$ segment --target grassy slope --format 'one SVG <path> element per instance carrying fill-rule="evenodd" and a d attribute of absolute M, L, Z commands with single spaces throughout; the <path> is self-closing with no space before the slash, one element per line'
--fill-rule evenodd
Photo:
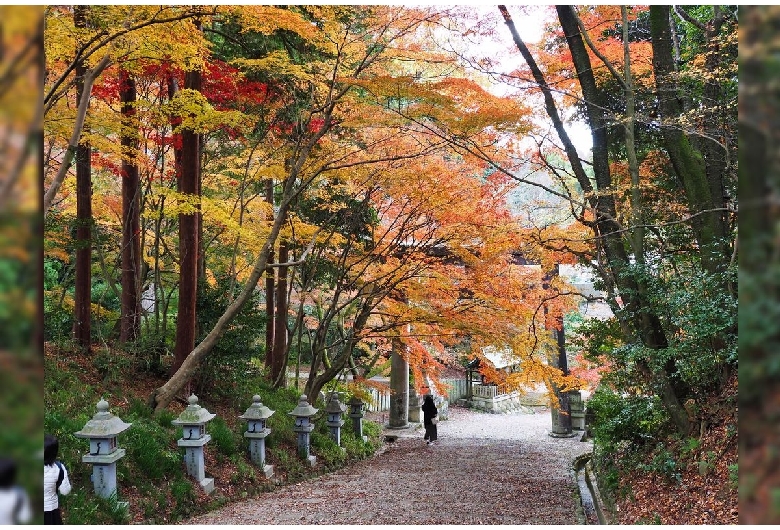
<path fill-rule="evenodd" d="M 369 436 L 368 444 L 354 437 L 348 420 L 342 432 L 343 453 L 328 436 L 324 418 L 317 422 L 312 437 L 312 453 L 317 456 L 316 468 L 304 466 L 297 454 L 293 420 L 288 414 L 297 404 L 297 394 L 289 390 L 271 391 L 259 375 L 245 372 L 239 377 L 222 377 L 223 389 L 199 396 L 199 404 L 218 416 L 206 426 L 213 439 L 206 447 L 206 475 L 215 479 L 216 491 L 208 497 L 185 472 L 182 450 L 175 444 L 182 432 L 170 424 L 186 406 L 176 402 L 159 415 L 153 415 L 145 404 L 151 390 L 164 383 L 163 379 L 144 372 L 133 358 L 119 352 L 101 352 L 89 357 L 76 355 L 47 344 L 45 359 L 45 431 L 60 438 L 60 457 L 70 471 L 73 493 L 60 499 L 66 524 L 100 524 L 133 523 L 170 524 L 230 502 L 261 494 L 285 483 L 300 481 L 340 467 L 373 454 L 380 445 L 380 426 L 374 423 L 364 421 L 364 434 Z M 81 463 L 81 457 L 88 448 L 87 441 L 73 436 L 96 412 L 95 405 L 103 397 L 110 403 L 110 411 L 133 426 L 118 437 L 118 445 L 126 449 L 127 455 L 117 463 L 119 500 L 130 502 L 127 514 L 114 502 L 95 497 L 90 479 L 91 466 Z M 276 412 L 267 423 L 272 432 L 266 440 L 268 463 L 274 465 L 274 475 L 269 481 L 246 456 L 247 443 L 243 435 L 246 426 L 237 418 L 251 405 L 253 394 L 259 394 L 264 404 Z"/>

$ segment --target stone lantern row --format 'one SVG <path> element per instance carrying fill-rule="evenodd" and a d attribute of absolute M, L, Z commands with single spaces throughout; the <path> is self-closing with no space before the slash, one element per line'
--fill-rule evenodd
<path fill-rule="evenodd" d="M 90 443 L 90 452 L 82 456 L 82 462 L 93 465 L 92 481 L 96 495 L 107 499 L 117 492 L 116 473 L 116 462 L 125 455 L 125 450 L 117 446 L 117 436 L 132 426 L 109 412 L 109 403 L 102 398 L 97 405 L 97 412 L 80 431 L 73 434 L 77 437 L 88 439 Z M 188 474 L 197 480 L 206 493 L 214 491 L 214 479 L 205 477 L 204 447 L 212 438 L 206 431 L 206 424 L 216 416 L 198 404 L 198 398 L 194 394 L 189 397 L 186 409 L 171 424 L 182 427 L 182 437 L 176 443 L 185 450 L 184 460 Z M 265 451 L 265 439 L 271 432 L 266 422 L 275 412 L 262 404 L 260 396 L 255 394 L 252 405 L 238 418 L 247 422 L 247 429 L 243 436 L 249 440 L 249 457 L 262 470 L 268 479 L 273 475 L 273 466 L 266 464 Z M 298 435 L 298 454 L 313 466 L 317 458 L 310 454 L 310 433 L 314 430 L 313 416 L 319 411 L 308 403 L 307 395 L 301 395 L 296 408 L 288 414 L 295 418 L 294 430 Z M 338 393 L 330 392 L 325 410 L 330 434 L 339 447 L 341 440 L 340 429 L 344 423 L 342 416 L 347 407 L 339 401 Z M 367 437 L 362 435 L 363 402 L 354 396 L 349 404 L 355 435 L 365 441 Z"/>

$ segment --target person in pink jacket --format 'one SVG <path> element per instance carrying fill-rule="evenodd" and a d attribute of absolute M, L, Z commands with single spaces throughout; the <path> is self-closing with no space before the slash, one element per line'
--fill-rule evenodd
<path fill-rule="evenodd" d="M 44 524 L 63 524 L 62 518 L 59 506 L 59 499 L 58 494 L 66 495 L 69 494 L 72 488 L 69 479 L 67 470 L 64 464 L 57 460 L 59 446 L 59 442 L 57 438 L 51 435 L 45 435 L 44 440 L 44 477 L 43 486 L 44 508 Z"/>

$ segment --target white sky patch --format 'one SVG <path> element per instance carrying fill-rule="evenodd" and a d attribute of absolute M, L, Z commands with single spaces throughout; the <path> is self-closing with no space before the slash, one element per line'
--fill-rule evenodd
<path fill-rule="evenodd" d="M 459 35 L 449 32 L 441 37 L 447 43 L 439 43 L 451 48 L 463 56 L 465 62 L 471 62 L 474 66 L 473 72 L 477 81 L 488 91 L 498 96 L 507 96 L 520 99 L 524 98 L 523 90 L 506 82 L 502 77 L 526 65 L 510 34 L 496 5 L 459 5 L 457 7 L 472 26 Z M 557 24 L 555 13 L 550 4 L 512 5 L 506 6 L 522 39 L 532 51 L 539 45 L 548 24 Z M 585 158 L 590 158 L 592 143 L 590 131 L 587 124 L 566 120 L 566 129 L 579 153 Z M 558 144 L 557 136 L 552 129 L 550 120 L 545 111 L 541 96 L 532 106 L 536 109 L 536 121 L 543 131 L 549 129 Z M 558 109 L 565 115 L 564 109 Z"/>

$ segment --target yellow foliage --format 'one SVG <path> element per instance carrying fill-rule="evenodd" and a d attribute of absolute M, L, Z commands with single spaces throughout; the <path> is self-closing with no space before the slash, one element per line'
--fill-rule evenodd
<path fill-rule="evenodd" d="M 258 59 L 238 58 L 231 60 L 231 64 L 244 70 L 253 71 L 259 71 L 269 73 L 275 77 L 290 76 L 303 81 L 314 81 L 318 78 L 313 75 L 305 65 L 300 65 L 292 63 L 288 55 L 285 51 L 278 50 L 272 52 L 265 57 Z"/>
<path fill-rule="evenodd" d="M 290 8 L 284 8 L 262 5 L 244 5 L 242 6 L 224 6 L 227 13 L 237 16 L 243 31 L 248 32 L 252 31 L 268 35 L 280 30 L 291 31 L 298 34 L 305 39 L 312 40 L 317 36 L 318 32 L 316 26 L 302 17 L 299 13 Z"/>

